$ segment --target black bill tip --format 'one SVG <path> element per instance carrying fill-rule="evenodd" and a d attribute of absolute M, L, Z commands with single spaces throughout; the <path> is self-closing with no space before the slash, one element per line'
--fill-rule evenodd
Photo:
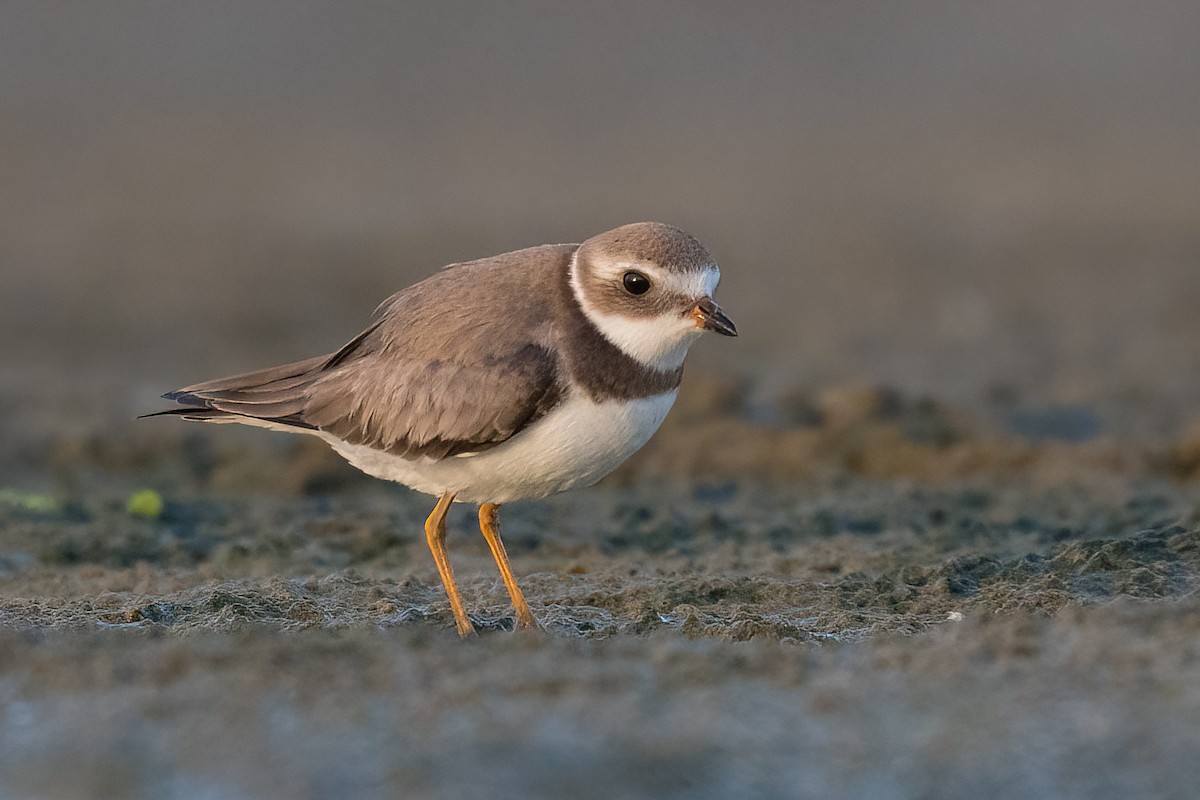
<path fill-rule="evenodd" d="M 734 337 L 738 335 L 735 324 L 711 298 L 704 298 L 696 304 L 692 310 L 692 316 L 696 320 L 698 327 L 727 336 Z"/>

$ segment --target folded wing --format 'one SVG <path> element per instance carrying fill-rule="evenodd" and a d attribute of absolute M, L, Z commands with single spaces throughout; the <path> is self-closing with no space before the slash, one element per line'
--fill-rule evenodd
<path fill-rule="evenodd" d="M 538 290 L 555 269 L 561 269 L 566 250 L 543 248 L 525 253 L 524 269 L 514 271 L 508 263 L 473 262 L 441 273 L 391 298 L 373 324 L 335 353 L 272 368 L 193 385 L 163 395 L 183 406 L 163 413 L 201 421 L 234 421 L 328 433 L 350 443 L 367 446 L 408 458 L 426 457 L 437 459 L 483 451 L 500 444 L 546 414 L 562 397 L 564 382 L 546 334 L 547 313 Z M 513 287 L 505 295 L 523 299 L 523 307 L 498 314 L 479 313 L 493 305 L 498 282 Z M 483 271 L 491 273 L 489 280 L 479 280 Z"/>

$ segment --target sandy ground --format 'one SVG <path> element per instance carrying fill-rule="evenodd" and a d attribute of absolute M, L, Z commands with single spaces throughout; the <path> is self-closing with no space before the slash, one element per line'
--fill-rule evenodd
<path fill-rule="evenodd" d="M 765 637 L 733 645 L 667 631 L 602 639 L 492 635 L 465 644 L 429 627 L 318 629 L 280 636 L 249 625 L 236 633 L 178 636 L 123 630 L 69 636 L 4 634 L 3 676 L 6 703 L 0 760 L 9 796 L 106 797 L 874 797 L 1189 797 L 1198 777 L 1196 603 L 1122 603 L 1092 610 L 1073 608 L 1053 617 L 975 614 L 917 637 L 883 636 L 861 645 L 800 646 Z"/>
<path fill-rule="evenodd" d="M 1198 7 L 1194 2 L 757 3 L 753 14 L 725 3 L 464 3 L 30 4 L 6 8 L 0 31 L 0 654 L 0 798 L 778 798 L 1190 798 L 1200 778 L 1200 313 Z M 694 231 L 717 255 L 725 275 L 718 293 L 742 334 L 697 345 L 678 405 L 649 446 L 597 488 L 503 509 L 504 540 L 543 631 L 514 633 L 508 600 L 468 507 L 451 512 L 450 551 L 479 637 L 459 642 L 420 527 L 432 500 L 363 478 L 311 440 L 135 417 L 179 385 L 333 350 L 356 332 L 380 299 L 445 264 L 548 241 L 572 241 L 635 219 L 664 219 Z"/>
<path fill-rule="evenodd" d="M 419 528 L 427 499 L 359 477 L 318 444 L 249 430 L 245 435 L 158 420 L 125 442 L 60 442 L 57 469 L 73 492 L 9 496 L 0 509 L 5 544 L 0 553 L 0 789 L 18 797 L 963 797 L 1187 797 L 1199 777 L 1200 701 L 1200 486 L 1181 477 L 1178 453 L 1132 451 L 1103 441 L 1041 443 L 971 431 L 968 418 L 879 391 L 832 392 L 809 423 L 766 430 L 719 410 L 729 388 L 694 380 L 675 421 L 641 456 L 598 488 L 504 509 L 505 539 L 542 631 L 511 633 L 511 609 L 468 507 L 451 513 L 451 552 L 479 637 L 460 642 Z M 129 496 L 148 482 L 159 487 L 166 505 L 148 519 L 130 511 Z M 739 450 L 738 460 L 695 460 L 720 440 Z M 929 437 L 955 417 L 955 436 Z"/>

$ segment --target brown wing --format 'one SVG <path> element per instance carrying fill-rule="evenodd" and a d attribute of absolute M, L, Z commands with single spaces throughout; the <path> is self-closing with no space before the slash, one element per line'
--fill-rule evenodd
<path fill-rule="evenodd" d="M 163 395 L 188 407 L 166 412 L 197 420 L 227 419 L 231 416 L 330 432 L 343 440 L 411 458 L 424 456 L 436 459 L 493 448 L 547 413 L 561 399 L 564 383 L 550 343 L 550 285 L 569 257 L 571 247 L 542 247 L 459 266 L 406 289 L 386 302 L 372 325 L 335 354 L 192 386 Z"/>
<path fill-rule="evenodd" d="M 410 360 L 382 354 L 360 358 L 322 375 L 310 387 L 301 417 L 303 422 L 354 444 L 360 444 L 408 457 L 427 456 L 435 459 L 488 449 L 506 440 L 549 411 L 562 396 L 553 355 L 541 347 L 531 343 L 517 352 L 466 363 L 450 359 Z"/>

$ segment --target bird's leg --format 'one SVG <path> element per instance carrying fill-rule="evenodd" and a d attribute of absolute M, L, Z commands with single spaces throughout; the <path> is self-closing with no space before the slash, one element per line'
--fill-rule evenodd
<path fill-rule="evenodd" d="M 455 495 L 451 492 L 441 496 L 425 523 L 425 530 L 428 542 L 451 605 L 455 618 L 457 630 L 460 636 L 465 637 L 475 633 L 474 628 L 465 611 L 461 596 L 458 591 L 445 546 L 446 531 L 445 518 Z"/>
<path fill-rule="evenodd" d="M 510 567 L 507 554 L 500 536 L 499 517 L 499 505 L 484 502 L 479 509 L 480 529 L 490 548 L 512 601 L 516 616 L 516 628 L 532 628 L 538 625 L 523 596 L 522 592 Z"/>

